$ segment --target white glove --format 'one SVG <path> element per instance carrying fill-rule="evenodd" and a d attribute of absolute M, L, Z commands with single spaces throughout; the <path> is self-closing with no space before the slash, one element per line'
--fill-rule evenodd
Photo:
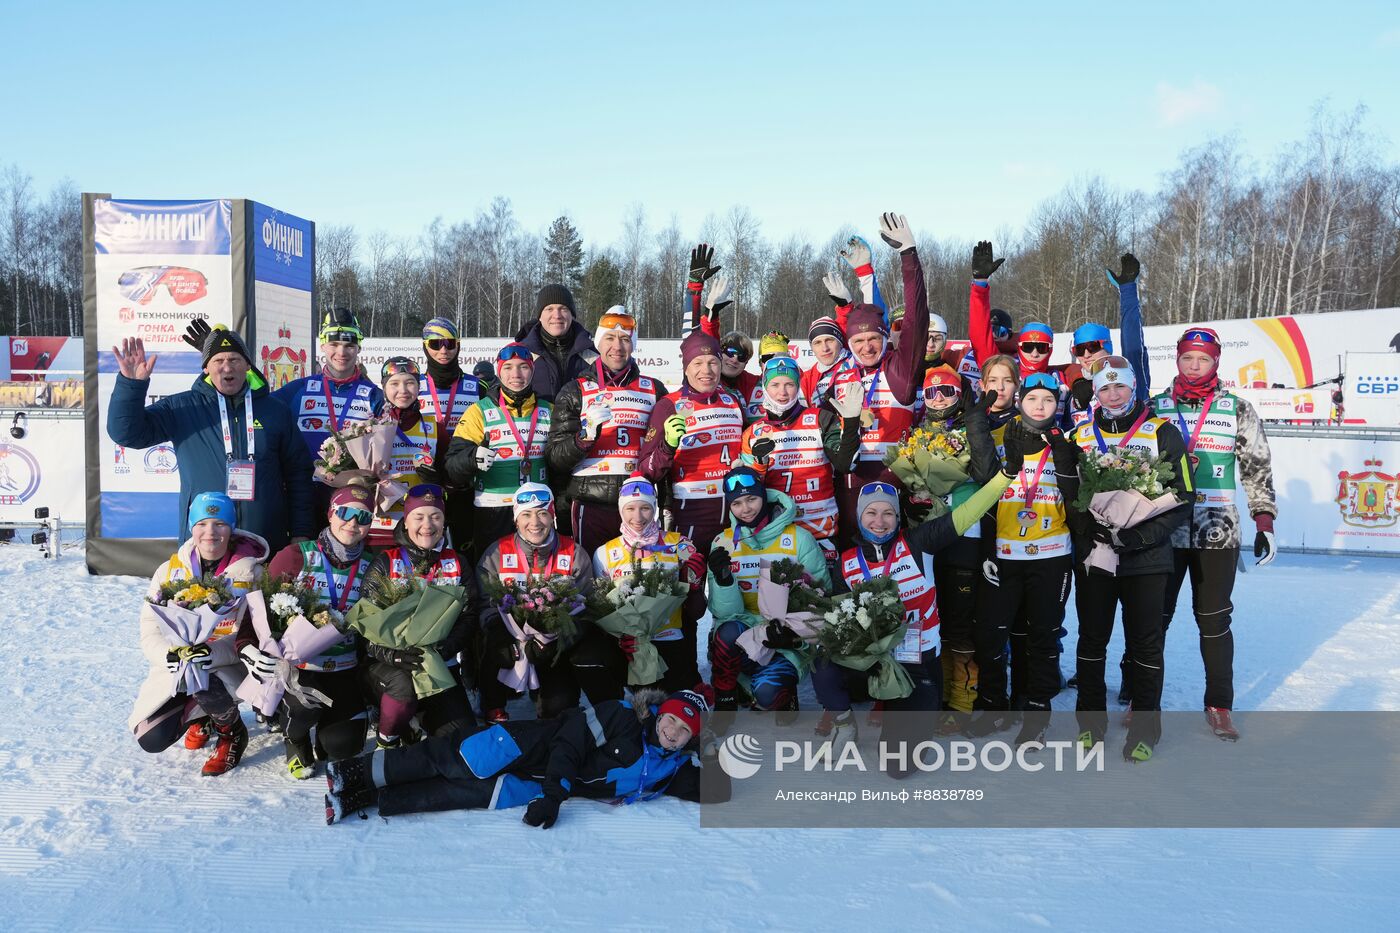
<path fill-rule="evenodd" d="M 610 407 L 599 403 L 594 403 L 580 415 L 580 433 L 583 439 L 590 441 L 596 439 L 601 425 L 610 420 L 612 415 Z"/>
<path fill-rule="evenodd" d="M 840 414 L 843 419 L 858 418 L 864 405 L 864 392 L 860 384 L 855 382 L 847 382 L 838 386 L 832 401 L 833 408 Z"/>
<path fill-rule="evenodd" d="M 883 213 L 881 217 L 881 236 L 885 243 L 903 253 L 913 249 L 915 245 L 914 237 L 905 216 L 891 213 Z"/>
<path fill-rule="evenodd" d="M 251 644 L 247 644 L 239 652 L 241 661 L 250 674 L 260 681 L 266 681 L 276 672 L 277 660 Z"/>
<path fill-rule="evenodd" d="M 994 560 L 988 559 L 983 562 L 982 569 L 984 578 L 992 585 L 999 586 L 998 567 Z"/>
<path fill-rule="evenodd" d="M 871 251 L 868 244 L 862 237 L 854 236 L 848 239 L 846 247 L 838 253 L 852 269 L 858 269 L 871 264 Z"/>
<path fill-rule="evenodd" d="M 713 312 L 717 307 L 721 309 L 732 301 L 733 293 L 733 283 L 727 275 L 719 274 L 712 281 L 709 293 L 704 301 L 706 309 Z"/>
<path fill-rule="evenodd" d="M 837 273 L 831 272 L 823 276 L 822 282 L 830 298 L 839 305 L 846 305 L 851 304 L 851 294 L 845 283 Z"/>
<path fill-rule="evenodd" d="M 474 455 L 474 464 L 477 471 L 483 473 L 489 470 L 497 456 L 496 452 L 488 447 L 478 445 Z"/>
<path fill-rule="evenodd" d="M 1274 532 L 1270 531 L 1258 531 L 1256 537 L 1254 552 L 1257 557 L 1256 566 L 1266 566 L 1274 560 L 1277 553 L 1277 549 Z M 1262 557 L 1259 553 L 1263 550 Z"/>

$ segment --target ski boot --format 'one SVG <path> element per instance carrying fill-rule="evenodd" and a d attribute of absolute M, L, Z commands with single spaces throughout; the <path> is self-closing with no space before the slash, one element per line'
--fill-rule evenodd
<path fill-rule="evenodd" d="M 1223 741 L 1238 742 L 1239 734 L 1232 723 L 1231 716 L 1231 710 L 1217 707 L 1206 707 L 1205 712 L 1206 719 L 1214 734 Z"/>
<path fill-rule="evenodd" d="M 737 691 L 732 689 L 725 691 L 715 691 L 715 704 L 709 718 L 709 725 L 712 731 L 718 736 L 723 736 L 733 724 L 737 715 L 738 705 Z"/>
<path fill-rule="evenodd" d="M 841 713 L 833 715 L 832 728 L 827 741 L 822 744 L 819 755 L 829 750 L 830 759 L 833 763 L 838 761 L 846 746 L 857 742 L 859 735 L 858 724 L 852 711 L 848 710 Z"/>
<path fill-rule="evenodd" d="M 371 755 L 358 756 L 328 763 L 326 773 L 328 791 L 332 793 L 353 792 L 371 788 L 373 784 L 371 777 Z"/>
<path fill-rule="evenodd" d="M 1153 748 L 1150 744 L 1141 741 L 1134 743 L 1130 741 L 1123 746 L 1123 757 L 1126 762 L 1137 763 L 1143 763 L 1151 759 L 1153 755 Z"/>
<path fill-rule="evenodd" d="M 185 749 L 196 750 L 204 748 L 208 741 L 212 732 L 212 728 L 207 718 L 202 718 L 190 723 L 184 735 L 183 741 Z"/>
<path fill-rule="evenodd" d="M 296 780 L 305 780 L 311 778 L 314 773 L 314 752 L 311 744 L 304 739 L 299 741 L 284 736 L 284 744 L 287 771 L 290 777 Z"/>
<path fill-rule="evenodd" d="M 1095 745 L 1103 742 L 1105 737 L 1103 731 L 1094 727 L 1089 729 L 1085 729 L 1079 733 L 1077 740 L 1081 748 L 1086 751 L 1092 750 Z"/>
<path fill-rule="evenodd" d="M 789 701 L 782 707 L 775 710 L 775 725 L 781 728 L 789 727 L 797 720 L 800 709 L 798 698 L 795 691 Z"/>
<path fill-rule="evenodd" d="M 225 774 L 238 765 L 249 741 L 249 733 L 241 718 L 236 717 L 230 724 L 215 724 L 214 729 L 217 739 L 214 751 L 204 765 L 201 772 L 203 776 L 215 776 Z"/>
<path fill-rule="evenodd" d="M 377 733 L 376 738 L 376 750 L 380 751 L 384 751 L 403 748 L 406 744 L 402 736 L 386 737 Z"/>
<path fill-rule="evenodd" d="M 363 810 L 375 805 L 377 801 L 377 789 L 371 788 L 353 792 L 329 793 L 324 796 L 327 826 L 341 820 L 347 813 L 360 812 L 363 819 Z"/>
<path fill-rule="evenodd" d="M 973 717 L 966 728 L 965 733 L 968 737 L 975 738 L 985 737 L 1005 730 L 1015 723 L 1011 719 L 1011 713 L 1006 710 L 982 710 Z"/>
<path fill-rule="evenodd" d="M 483 718 L 490 725 L 505 723 L 509 721 L 509 715 L 504 708 L 494 708 L 485 711 Z"/>

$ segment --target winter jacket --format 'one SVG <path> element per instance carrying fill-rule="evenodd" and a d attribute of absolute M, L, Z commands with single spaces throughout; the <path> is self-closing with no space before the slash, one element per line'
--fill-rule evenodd
<path fill-rule="evenodd" d="M 663 692 L 641 689 L 632 700 L 608 700 L 588 708 L 570 709 L 555 719 L 512 722 L 491 726 L 467 737 L 460 745 L 459 754 L 473 774 L 484 779 L 504 774 L 539 783 L 545 796 L 560 800 L 573 796 L 633 803 L 664 795 L 692 801 L 701 801 L 701 762 L 694 737 L 688 746 L 670 752 L 661 748 L 654 729 Z M 706 764 L 705 802 L 723 802 L 730 798 L 729 780 L 711 758 Z"/>
<path fill-rule="evenodd" d="M 151 608 L 149 600 L 156 598 L 162 585 L 177 579 L 193 581 L 203 576 L 201 561 L 192 540 L 186 540 L 154 573 L 140 612 L 140 644 L 142 652 L 150 663 L 149 672 L 139 691 L 127 724 L 134 730 L 139 723 L 159 710 L 171 697 L 174 677 L 166 667 L 166 657 L 171 645 L 163 635 L 164 627 Z M 269 555 L 268 543 L 256 534 L 236 529 L 230 541 L 229 550 L 219 574 L 236 595 L 254 589 L 264 572 L 263 563 Z M 219 677 L 232 696 L 246 675 L 235 648 L 235 634 L 238 623 L 246 613 L 245 607 L 239 610 L 233 625 L 234 631 L 210 639 L 211 658 L 210 675 Z"/>
<path fill-rule="evenodd" d="M 171 516 L 170 534 L 183 541 L 190 535 L 185 520 L 192 498 L 203 491 L 225 491 L 227 482 L 226 455 L 218 406 L 227 402 L 234 459 L 245 459 L 248 453 L 243 395 L 225 399 L 203 374 L 196 379 L 189 391 L 167 396 L 150 405 L 144 404 L 150 381 L 129 379 L 118 373 L 108 409 L 107 432 L 116 445 L 142 449 L 162 443 L 172 443 L 178 460 L 181 486 L 178 515 Z M 312 462 L 291 411 L 268 391 L 266 383 L 254 369 L 248 375 L 253 397 L 255 485 L 254 500 L 236 502 L 238 527 L 264 539 L 272 550 L 281 550 L 292 536 L 313 537 Z"/>
<path fill-rule="evenodd" d="M 587 594 L 593 583 L 594 573 L 592 556 L 570 539 L 556 533 L 546 545 L 537 547 L 524 540 L 519 534 L 508 536 L 492 544 L 484 553 L 477 567 L 477 575 L 482 596 L 479 607 L 479 615 L 483 632 L 488 624 L 499 619 L 498 604 L 487 596 L 493 583 L 501 580 L 501 553 L 502 543 L 513 537 L 526 562 L 526 572 L 531 567 L 547 567 L 561 544 L 566 541 L 574 545 L 574 558 L 570 565 L 569 574 L 580 593 Z M 571 642 L 560 638 L 561 647 L 567 647 Z M 579 629 L 588 624 L 579 618 L 577 622 Z"/>
<path fill-rule="evenodd" d="M 532 380 L 532 387 L 539 398 L 545 401 L 552 401 L 565 384 L 583 374 L 587 367 L 598 357 L 598 353 L 588 332 L 575 320 L 562 338 L 568 349 L 564 352 L 562 361 L 555 357 L 546 344 L 542 332 L 542 325 L 537 321 L 522 330 L 516 340 L 525 345 L 535 357 Z"/>
<path fill-rule="evenodd" d="M 623 483 L 628 477 L 622 474 L 577 476 L 572 471 L 589 453 L 590 447 L 580 446 L 589 443 L 580 439 L 582 400 L 582 386 L 579 377 L 567 382 L 555 397 L 546 447 L 546 458 L 550 477 L 565 488 L 565 496 L 571 502 L 578 500 L 600 503 L 616 503 Z M 612 385 L 623 385 L 636 379 L 639 374 L 636 364 L 632 361 L 622 376 L 610 381 Z M 653 380 L 657 402 L 669 393 L 659 381 Z M 636 431 L 635 441 L 640 458 L 640 446 L 645 434 L 645 428 Z M 594 374 L 588 373 L 585 378 L 594 378 Z"/>
<path fill-rule="evenodd" d="M 421 577 L 429 573 L 441 555 L 443 546 L 424 550 L 410 542 L 401 517 L 394 530 L 395 548 L 376 555 L 367 573 L 361 591 L 361 598 L 381 606 L 378 596 L 393 584 L 390 572 L 392 558 L 406 549 L 415 575 Z M 435 646 L 444 661 L 453 662 L 459 653 L 465 651 L 473 643 L 479 600 L 479 593 L 468 563 L 463 561 L 460 581 L 455 584 L 465 588 L 467 596 L 457 619 L 446 638 Z"/>

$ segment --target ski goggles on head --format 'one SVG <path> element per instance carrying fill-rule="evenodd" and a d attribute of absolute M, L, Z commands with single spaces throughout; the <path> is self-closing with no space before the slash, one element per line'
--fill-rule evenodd
<path fill-rule="evenodd" d="M 657 494 L 655 485 L 648 480 L 639 479 L 626 481 L 620 488 L 620 498 L 639 496 L 655 498 Z"/>
<path fill-rule="evenodd" d="M 1091 377 L 1106 367 L 1112 367 L 1118 369 L 1131 370 L 1131 365 L 1127 359 L 1121 356 L 1109 356 L 1090 362 L 1085 369 L 1086 374 Z"/>
<path fill-rule="evenodd" d="M 381 383 L 394 375 L 403 374 L 419 375 L 419 369 L 414 361 L 406 357 L 394 357 L 385 361 L 381 368 Z"/>
<path fill-rule="evenodd" d="M 1209 329 L 1190 329 L 1183 334 L 1179 342 L 1200 342 L 1214 344 L 1219 344 L 1219 337 Z"/>
<path fill-rule="evenodd" d="M 353 521 L 360 526 L 369 526 L 374 516 L 369 510 L 355 506 L 342 505 L 337 507 L 334 512 L 335 517 L 342 521 Z"/>
<path fill-rule="evenodd" d="M 1103 340 L 1090 340 L 1082 343 L 1076 344 L 1073 348 L 1074 355 L 1081 356 L 1098 352 L 1105 349 Z"/>
<path fill-rule="evenodd" d="M 612 312 L 604 314 L 600 319 L 597 330 L 601 333 L 608 330 L 621 329 L 630 334 L 635 331 L 636 321 L 630 314 Z"/>
<path fill-rule="evenodd" d="M 346 343 L 358 345 L 361 341 L 361 333 L 357 330 L 341 328 L 322 331 L 319 337 L 321 343 Z"/>
<path fill-rule="evenodd" d="M 1023 352 L 1030 353 L 1049 354 L 1051 347 L 1050 343 L 1043 341 L 1023 341 L 1018 345 Z"/>
<path fill-rule="evenodd" d="M 923 396 L 926 401 L 932 401 L 936 399 L 957 399 L 961 394 L 961 390 L 959 386 L 948 384 L 934 384 L 924 388 L 923 392 Z"/>
<path fill-rule="evenodd" d="M 758 484 L 756 477 L 748 473 L 737 473 L 729 475 L 725 479 L 725 487 L 727 491 L 735 491 L 741 489 L 750 489 L 756 487 Z"/>
<path fill-rule="evenodd" d="M 514 497 L 514 505 L 518 508 L 527 506 L 541 508 L 546 508 L 554 501 L 553 494 L 547 488 L 540 490 L 519 490 Z"/>
<path fill-rule="evenodd" d="M 425 340 L 425 345 L 432 350 L 455 350 L 458 346 L 458 341 L 454 339 L 443 339 L 434 338 Z"/>
<path fill-rule="evenodd" d="M 992 332 L 995 339 L 1003 340 L 1009 337 L 1011 333 L 1010 328 L 1004 325 L 994 324 L 992 327 Z"/>
<path fill-rule="evenodd" d="M 1046 389 L 1058 394 L 1061 385 L 1053 376 L 1043 373 L 1031 374 L 1022 384 L 1022 395 L 1033 389 Z"/>
<path fill-rule="evenodd" d="M 863 497 L 868 495 L 877 493 L 898 498 L 899 492 L 894 486 L 888 483 L 880 481 L 868 483 L 861 487 L 859 495 Z"/>
<path fill-rule="evenodd" d="M 496 358 L 498 364 L 513 360 L 518 360 L 533 364 L 533 357 L 529 348 L 521 344 L 512 343 L 500 349 Z"/>

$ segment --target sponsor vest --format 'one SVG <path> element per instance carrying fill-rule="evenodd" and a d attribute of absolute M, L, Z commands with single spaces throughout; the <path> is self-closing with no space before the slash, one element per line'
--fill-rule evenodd
<path fill-rule="evenodd" d="M 301 391 L 296 398 L 294 412 L 297 426 L 313 458 L 319 457 L 320 447 L 331 434 L 332 413 L 325 394 L 329 390 L 335 424 L 342 429 L 345 425 L 366 422 L 373 416 L 372 397 L 375 386 L 363 377 L 341 385 L 316 375 L 303 380 Z"/>
<path fill-rule="evenodd" d="M 796 522 L 819 540 L 831 538 L 836 533 L 838 514 L 835 492 L 834 472 L 823 445 L 818 409 L 810 408 L 800 413 L 789 425 L 775 425 L 765 420 L 756 421 L 748 429 L 749 445 L 762 438 L 770 438 L 776 444 L 764 476 L 766 487 L 784 492 L 792 498 L 797 508 Z"/>
<path fill-rule="evenodd" d="M 1237 397 L 1221 391 L 1212 400 L 1208 410 L 1203 411 L 1201 407 L 1181 405 L 1167 392 L 1151 400 L 1157 415 L 1177 425 L 1187 445 L 1192 464 L 1197 506 L 1235 507 L 1236 469 Z M 1191 440 L 1199 424 L 1200 429 L 1194 449 L 1190 449 Z"/>
<path fill-rule="evenodd" d="M 642 570 L 658 565 L 680 576 L 682 544 L 689 544 L 681 533 L 668 531 L 662 533 L 656 549 L 644 548 L 634 552 L 621 536 L 611 539 L 597 550 L 597 560 L 609 578 L 615 582 L 629 576 L 633 572 L 634 558 Z M 682 625 L 682 608 L 678 607 L 654 640 L 673 640 L 681 637 Z"/>
<path fill-rule="evenodd" d="M 498 577 L 504 583 L 524 583 L 529 577 L 560 576 L 571 577 L 576 565 L 576 545 L 573 539 L 558 535 L 555 551 L 542 564 L 532 563 L 531 559 L 519 545 L 515 535 L 511 534 L 499 540 L 499 560 Z"/>
<path fill-rule="evenodd" d="M 914 405 L 900 402 L 892 392 L 882 364 L 871 374 L 864 374 L 861 379 L 861 386 L 867 400 L 866 407 L 873 419 L 873 423 L 862 427 L 857 459 L 861 461 L 883 463 L 885 452 L 900 441 L 914 424 Z M 874 393 L 870 390 L 875 383 Z"/>
<path fill-rule="evenodd" d="M 426 574 L 420 575 L 416 574 L 406 549 L 399 547 L 389 552 L 390 558 L 390 579 L 396 582 L 404 581 L 417 577 L 427 583 L 446 585 L 461 585 L 463 577 L 461 560 L 452 548 L 444 547 L 439 553 L 436 561 Z"/>
<path fill-rule="evenodd" d="M 414 468 L 415 457 L 425 456 L 435 457 L 436 434 L 435 427 L 430 420 L 420 417 L 416 425 L 407 430 L 398 428 L 390 454 L 388 468 L 392 477 L 411 487 L 421 482 Z M 404 500 L 400 499 L 387 513 L 374 515 L 371 530 L 392 530 L 402 516 Z"/>
<path fill-rule="evenodd" d="M 338 599 L 334 609 L 344 614 L 359 600 L 364 576 L 371 562 L 363 556 L 353 568 L 338 569 L 327 562 L 322 552 L 312 540 L 299 544 L 304 564 L 296 580 L 314 591 L 323 603 L 330 605 L 330 592 L 327 586 L 325 573 L 329 572 L 335 586 Z M 321 654 L 297 666 L 302 669 L 328 672 L 346 670 L 356 666 L 357 660 L 355 635 L 352 630 Z"/>
<path fill-rule="evenodd" d="M 1163 418 L 1150 416 L 1125 440 L 1126 432 L 1112 432 L 1100 430 L 1103 440 L 1109 451 L 1119 449 L 1131 449 L 1152 456 L 1160 456 L 1159 428 L 1168 422 Z M 1107 451 L 1102 450 L 1095 432 L 1093 422 L 1082 424 L 1075 432 L 1074 439 L 1076 443 L 1086 454 L 1093 456 Z"/>
<path fill-rule="evenodd" d="M 908 627 L 904 641 L 895 650 L 896 659 L 902 662 L 917 663 L 923 653 L 940 648 L 940 619 L 937 608 L 936 591 L 932 568 L 922 569 L 901 533 L 894 541 L 886 562 L 862 566 L 860 548 L 850 548 L 841 554 L 841 573 L 849 587 L 876 576 L 890 576 L 896 583 L 905 608 Z"/>
<path fill-rule="evenodd" d="M 775 562 L 785 558 L 798 561 L 797 525 L 790 524 L 764 548 L 754 547 L 752 535 L 742 538 L 736 543 L 733 528 L 721 532 L 714 544 L 730 549 L 731 559 L 731 570 L 740 590 L 747 612 L 757 614 L 758 608 L 757 583 L 763 561 Z"/>
<path fill-rule="evenodd" d="M 716 391 L 714 401 L 706 402 L 684 394 L 679 390 L 669 395 L 686 424 L 686 432 L 673 456 L 672 467 L 672 493 L 675 500 L 708 499 L 722 499 L 721 481 L 740 452 L 744 423 L 742 410 L 736 397 L 721 387 Z"/>
<path fill-rule="evenodd" d="M 444 427 L 446 435 L 450 436 L 455 430 L 463 415 L 480 397 L 480 382 L 474 375 L 463 374 L 451 388 L 439 389 L 430 383 L 430 376 L 421 375 L 419 381 L 419 400 L 422 417 L 430 422 L 437 423 L 443 420 L 443 414 L 438 411 L 439 402 L 446 411 Z"/>
<path fill-rule="evenodd" d="M 596 379 L 585 377 L 578 380 L 581 392 L 581 413 L 595 403 L 608 407 L 611 413 L 609 420 L 602 425 L 589 453 L 575 466 L 573 473 L 577 476 L 608 475 L 625 479 L 637 468 L 640 450 L 657 397 L 657 383 L 649 377 L 639 376 L 622 386 L 600 386 Z"/>
<path fill-rule="evenodd" d="M 1052 455 L 1046 458 L 1034 499 L 1029 505 L 1026 500 L 1028 486 L 1033 485 L 1042 452 L 1025 455 L 1022 468 L 1004 492 L 995 509 L 996 535 L 996 554 L 998 558 L 1023 559 L 1042 559 L 1066 555 L 1071 552 L 1069 531 L 1065 521 L 1066 507 L 1058 487 Z M 1028 527 L 1022 527 L 1017 515 L 1024 510 L 1034 511 L 1036 520 Z M 1004 435 L 1004 425 L 993 432 L 1000 453 L 1004 455 L 1001 439 Z"/>
<path fill-rule="evenodd" d="M 514 494 L 524 482 L 547 483 L 544 449 L 551 418 L 551 403 L 537 400 L 539 415 L 532 435 L 531 420 L 533 414 L 517 417 L 491 399 L 482 399 L 477 403 L 482 412 L 484 432 L 483 445 L 496 452 L 497 457 L 485 474 L 477 473 L 475 502 L 477 506 L 499 507 L 512 505 Z M 522 477 L 522 469 L 527 458 L 529 462 L 527 474 Z M 520 441 L 526 445 L 527 451 L 522 455 Z"/>

